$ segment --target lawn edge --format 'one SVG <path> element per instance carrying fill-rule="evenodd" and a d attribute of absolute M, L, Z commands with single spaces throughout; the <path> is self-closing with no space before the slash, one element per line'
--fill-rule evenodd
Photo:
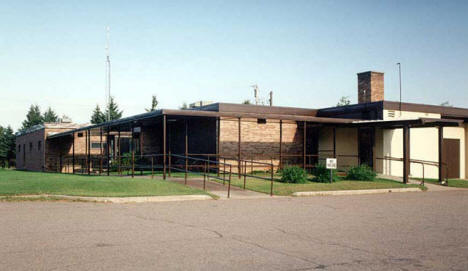
<path fill-rule="evenodd" d="M 19 201 L 48 200 L 57 201 L 61 200 L 68 201 L 90 202 L 109 203 L 134 203 L 157 202 L 164 202 L 183 201 L 206 200 L 213 200 L 214 198 L 209 195 L 182 195 L 160 196 L 150 196 L 128 197 L 98 197 L 80 196 L 58 195 L 40 194 L 42 195 L 20 195 L 0 196 L 0 201 Z"/>
<path fill-rule="evenodd" d="M 375 194 L 390 193 L 413 192 L 420 192 L 424 191 L 420 188 L 413 187 L 409 188 L 386 188 L 374 189 L 352 190 L 344 190 L 322 191 L 309 191 L 295 192 L 290 196 L 296 197 L 319 196 L 329 196 L 348 195 L 352 195 Z"/>

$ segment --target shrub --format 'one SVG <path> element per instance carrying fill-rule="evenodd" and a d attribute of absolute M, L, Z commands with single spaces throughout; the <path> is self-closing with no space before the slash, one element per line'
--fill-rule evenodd
<path fill-rule="evenodd" d="M 286 167 L 281 170 L 281 182 L 290 183 L 305 183 L 307 180 L 307 172 L 303 169 L 299 167 L 295 166 L 290 166 L 292 167 Z"/>
<path fill-rule="evenodd" d="M 353 167 L 348 170 L 346 179 L 351 180 L 371 181 L 374 181 L 377 174 L 373 171 L 373 169 L 366 165 L 361 165 L 359 166 Z"/>
<path fill-rule="evenodd" d="M 315 176 L 313 180 L 315 182 L 329 183 L 330 181 L 330 169 L 327 169 L 325 165 L 326 164 L 320 163 L 318 165 L 317 163 L 315 167 L 312 171 L 312 174 Z M 338 179 L 338 177 L 335 170 L 332 170 L 332 181 L 336 182 Z"/>

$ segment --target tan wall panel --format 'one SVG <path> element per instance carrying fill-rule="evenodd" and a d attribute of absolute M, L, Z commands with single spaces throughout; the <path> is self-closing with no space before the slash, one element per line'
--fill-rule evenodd
<path fill-rule="evenodd" d="M 338 168 L 343 170 L 349 168 L 349 167 L 358 165 L 358 161 L 357 157 L 358 153 L 358 143 L 357 128 L 336 128 L 336 149 Z M 326 157 L 333 157 L 333 129 L 330 127 L 324 127 L 320 129 L 319 138 L 319 153 L 322 163 Z"/>

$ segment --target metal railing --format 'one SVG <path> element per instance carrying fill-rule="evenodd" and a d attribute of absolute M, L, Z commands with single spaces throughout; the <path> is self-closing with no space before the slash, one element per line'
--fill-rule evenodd
<path fill-rule="evenodd" d="M 413 159 L 409 159 L 410 165 L 411 163 L 416 164 L 420 164 L 421 166 L 422 172 L 422 176 L 421 185 L 425 186 L 425 165 L 439 167 L 439 162 L 424 160 Z M 404 162 L 404 158 L 397 158 L 389 156 L 386 156 L 382 157 L 376 157 L 376 160 L 391 161 Z M 446 170 L 442 170 L 445 172 L 445 181 L 448 186 L 448 166 L 446 163 L 442 162 L 442 168 Z"/>
<path fill-rule="evenodd" d="M 171 170 L 175 170 L 180 172 L 184 172 L 184 183 L 186 186 L 188 177 L 188 173 L 197 174 L 203 177 L 203 189 L 206 190 L 206 185 L 207 181 L 211 178 L 217 179 L 223 181 L 224 186 L 227 180 L 228 186 L 227 197 L 230 198 L 231 183 L 232 175 L 232 165 L 218 161 L 200 158 L 196 158 L 183 155 L 173 154 L 168 154 L 168 174 L 171 178 Z M 173 158 L 178 159 L 185 163 L 174 163 Z M 217 175 L 213 176 L 211 173 L 212 169 L 216 170 Z M 191 165 L 190 162 L 194 162 Z M 227 174 L 228 178 L 225 178 Z M 192 170 L 197 169 L 199 170 Z"/>

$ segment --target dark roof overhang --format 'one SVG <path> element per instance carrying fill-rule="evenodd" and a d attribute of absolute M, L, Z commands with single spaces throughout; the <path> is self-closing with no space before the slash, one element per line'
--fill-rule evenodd
<path fill-rule="evenodd" d="M 358 127 L 375 127 L 387 129 L 391 129 L 402 128 L 406 126 L 413 128 L 439 127 L 458 127 L 463 124 L 463 120 L 451 119 L 424 118 L 417 118 L 419 119 L 395 120 L 383 120 L 361 121 L 355 121 L 349 126 Z"/>

